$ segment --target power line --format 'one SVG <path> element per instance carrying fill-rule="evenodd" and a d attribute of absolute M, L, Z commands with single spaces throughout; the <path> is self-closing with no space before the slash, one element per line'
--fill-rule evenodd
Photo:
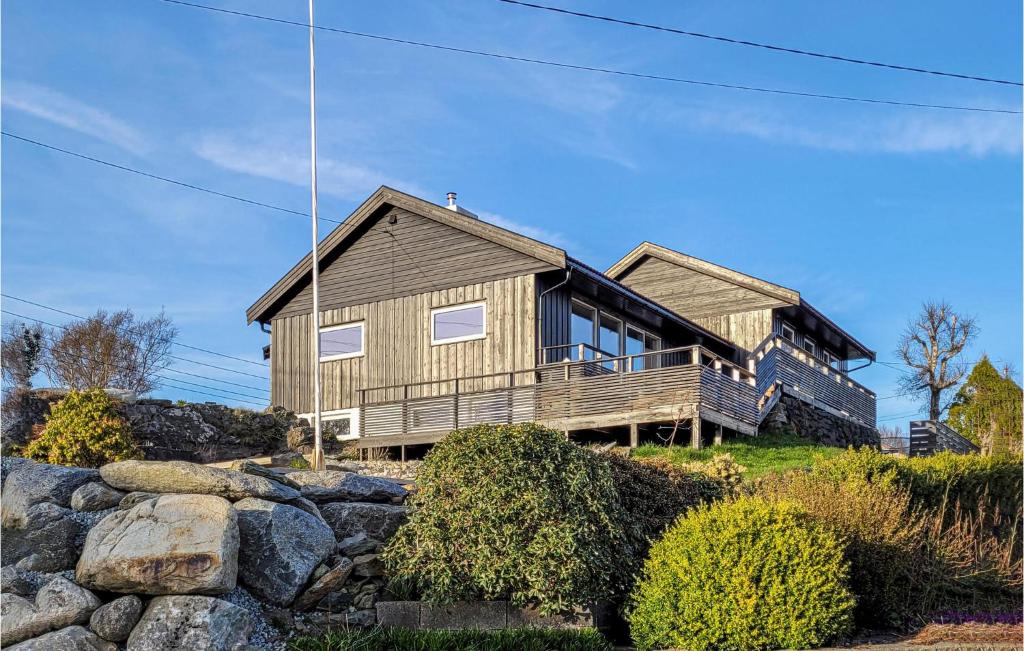
<path fill-rule="evenodd" d="M 165 388 L 171 388 L 179 390 L 221 399 L 224 400 L 232 400 L 236 402 L 259 406 L 263 406 L 263 403 L 259 403 L 241 399 L 227 397 L 219 395 L 175 385 L 164 382 L 160 382 L 158 387 Z"/>
<path fill-rule="evenodd" d="M 236 395 L 263 400 L 261 396 L 254 396 L 216 387 L 212 387 L 175 378 L 170 378 L 154 373 L 154 377 L 181 382 Z M 27 316 L 7 310 L 0 310 L 1 313 L 56 328 L 67 329 L 67 326 L 51 323 L 40 319 Z M 230 382 L 211 377 L 170 368 L 160 369 L 211 381 L 227 384 L 235 384 Z M 73 356 L 119 370 L 124 370 L 127 368 L 75 353 L 68 353 Z M 236 386 L 261 391 L 267 391 L 259 388 L 241 385 Z"/>
<path fill-rule="evenodd" d="M 692 31 L 570 10 L 562 8 L 525 2 L 521 0 L 498 0 L 504 3 L 599 21 L 675 34 L 684 36 L 710 40 L 786 53 L 902 71 L 926 74 L 975 81 L 1022 87 L 1022 82 L 970 75 L 888 63 L 804 50 Z"/>
<path fill-rule="evenodd" d="M 726 83 L 650 74 L 552 61 L 470 49 L 354 31 L 320 25 L 314 25 L 315 29 L 362 38 L 432 49 L 517 62 L 628 77 L 701 86 L 798 97 L 907 107 L 1008 114 L 1021 114 L 1021 111 L 980 107 L 933 104 L 806 92 Z M 307 23 L 194 3 L 181 0 L 160 0 L 167 3 L 231 15 L 301 27 L 308 30 Z"/>
<path fill-rule="evenodd" d="M 2 135 L 44 148 L 99 164 L 153 179 L 244 203 L 300 216 L 309 217 L 308 213 L 297 211 L 267 203 L 254 200 L 166 177 L 76 152 L 45 143 L 5 131 L 0 131 Z M 339 221 L 321 218 L 325 221 L 342 223 Z"/>
<path fill-rule="evenodd" d="M 266 364 L 198 347 L 174 341 L 174 345 L 218 356 L 263 367 L 269 367 Z M 80 319 L 86 319 L 86 317 L 53 307 L 4 293 L 0 293 L 0 297 L 7 298 L 69 316 Z M 234 369 L 230 369 L 214 366 L 212 367 L 224 370 L 234 371 Z M 186 360 L 194 363 L 203 364 L 192 360 Z"/>

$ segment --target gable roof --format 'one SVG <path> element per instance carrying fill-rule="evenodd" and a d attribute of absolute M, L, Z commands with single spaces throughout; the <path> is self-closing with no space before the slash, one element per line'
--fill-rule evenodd
<path fill-rule="evenodd" d="M 711 276 L 791 305 L 798 305 L 801 301 L 799 292 L 744 273 L 666 248 L 645 240 L 608 269 L 605 274 L 620 281 L 632 265 L 646 256 L 663 260 L 691 270 Z"/>
<path fill-rule="evenodd" d="M 566 254 L 563 250 L 461 213 L 445 208 L 386 186 L 382 186 L 321 241 L 318 250 L 319 263 L 322 270 L 324 260 L 340 247 L 349 243 L 356 237 L 361 225 L 384 210 L 397 207 L 464 232 L 471 234 L 560 268 L 566 268 Z M 265 322 L 277 303 L 298 285 L 310 282 L 312 267 L 312 252 L 309 252 L 247 310 L 246 315 L 249 325 L 254 321 Z"/>

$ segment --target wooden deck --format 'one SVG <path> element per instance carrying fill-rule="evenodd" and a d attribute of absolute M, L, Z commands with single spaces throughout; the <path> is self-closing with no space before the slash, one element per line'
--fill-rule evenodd
<path fill-rule="evenodd" d="M 843 373 L 833 368 L 780 336 L 772 336 L 755 352 L 757 380 L 757 394 L 763 400 L 773 386 L 780 385 L 783 391 L 830 413 L 874 428 L 876 420 L 876 394 Z"/>
<path fill-rule="evenodd" d="M 755 434 L 757 423 L 756 391 L 753 373 L 732 364 L 699 347 L 693 346 L 636 355 L 594 358 L 546 364 L 530 370 L 445 381 L 366 389 L 360 392 L 361 405 L 360 434 L 357 445 L 361 448 L 432 443 L 452 430 L 484 423 L 513 423 L 535 421 L 557 430 L 570 431 L 699 418 L 747 434 Z"/>

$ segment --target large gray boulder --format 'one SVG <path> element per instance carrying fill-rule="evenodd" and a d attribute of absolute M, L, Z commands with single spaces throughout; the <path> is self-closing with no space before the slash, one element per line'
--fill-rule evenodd
<path fill-rule="evenodd" d="M 81 626 L 76 625 L 61 629 L 20 643 L 8 648 L 8 651 L 117 651 L 117 645 L 103 640 L 93 633 Z"/>
<path fill-rule="evenodd" d="M 116 507 L 125 496 L 124 492 L 118 491 L 101 482 L 97 481 L 84 484 L 75 490 L 71 497 L 70 504 L 72 509 L 89 512 L 100 511 Z"/>
<path fill-rule="evenodd" d="M 0 593 L 9 593 L 24 596 L 29 596 L 34 594 L 37 590 L 38 585 L 36 580 L 37 574 L 19 569 L 14 566 L 9 565 L 0 568 Z"/>
<path fill-rule="evenodd" d="M 249 498 L 235 503 L 240 535 L 239 578 L 254 594 L 266 601 L 283 606 L 291 604 L 308 581 L 314 569 L 333 553 L 336 544 L 332 529 L 321 520 L 295 507 L 254 498 Z"/>
<path fill-rule="evenodd" d="M 16 467 L 4 481 L 2 498 L 0 498 L 0 524 L 6 529 L 17 529 L 25 526 L 29 509 L 36 504 L 49 503 L 66 508 L 70 507 L 71 496 L 77 488 L 84 484 L 99 478 L 99 473 L 95 470 L 36 463 L 26 463 Z"/>
<path fill-rule="evenodd" d="M 126 491 L 139 491 L 157 493 L 181 493 L 214 495 L 233 501 L 254 497 L 280 502 L 285 502 L 301 497 L 298 491 L 275 481 L 253 475 L 181 461 L 123 461 L 104 465 L 99 471 L 104 481 L 115 488 Z"/>
<path fill-rule="evenodd" d="M 396 482 L 387 479 L 334 470 L 304 471 L 288 473 L 288 479 L 301 486 L 301 491 L 303 496 L 317 503 L 341 501 L 356 502 L 378 502 L 389 503 L 404 500 L 408 493 L 406 489 Z"/>
<path fill-rule="evenodd" d="M 1 535 L 0 561 L 4 565 L 16 564 L 20 569 L 44 572 L 54 572 L 73 568 L 78 555 L 77 542 L 84 526 L 73 517 L 73 511 L 49 502 L 38 502 L 17 517 L 18 527 L 3 527 Z"/>
<path fill-rule="evenodd" d="M 142 611 L 142 600 L 136 595 L 127 595 L 114 600 L 98 608 L 92 615 L 90 619 L 90 628 L 101 637 L 106 640 L 114 642 L 121 642 L 125 641 L 141 617 Z"/>
<path fill-rule="evenodd" d="M 233 589 L 236 583 L 239 536 L 236 512 L 225 499 L 211 495 L 169 494 L 142 503 L 129 510 L 117 511 L 107 516 L 88 533 L 76 570 L 77 582 L 92 588 L 124 593 L 155 594 L 223 594 Z"/>
<path fill-rule="evenodd" d="M 83 624 L 89 621 L 90 616 L 101 604 L 100 600 L 92 593 L 66 579 L 58 577 L 50 581 L 39 590 L 34 601 L 9 593 L 0 594 L 0 645 L 6 646 L 58 629 L 74 624 Z"/>
<path fill-rule="evenodd" d="M 382 504 L 339 502 L 320 505 L 320 512 L 335 534 L 336 539 L 341 541 L 362 535 L 367 539 L 381 543 L 386 542 L 406 519 L 406 507 Z"/>
<path fill-rule="evenodd" d="M 253 627 L 252 616 L 244 609 L 221 599 L 199 596 L 175 596 L 154 597 L 128 639 L 127 651 L 177 651 L 181 649 L 201 649 L 205 651 L 231 651 L 245 644 Z"/>

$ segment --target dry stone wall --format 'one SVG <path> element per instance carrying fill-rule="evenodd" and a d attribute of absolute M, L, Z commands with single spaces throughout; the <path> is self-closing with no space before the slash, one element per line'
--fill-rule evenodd
<path fill-rule="evenodd" d="M 788 395 L 783 394 L 760 426 L 761 432 L 789 430 L 802 437 L 824 445 L 839 447 L 858 447 L 866 445 L 876 448 L 880 446 L 880 438 L 877 430 L 831 414 L 808 403 Z"/>

